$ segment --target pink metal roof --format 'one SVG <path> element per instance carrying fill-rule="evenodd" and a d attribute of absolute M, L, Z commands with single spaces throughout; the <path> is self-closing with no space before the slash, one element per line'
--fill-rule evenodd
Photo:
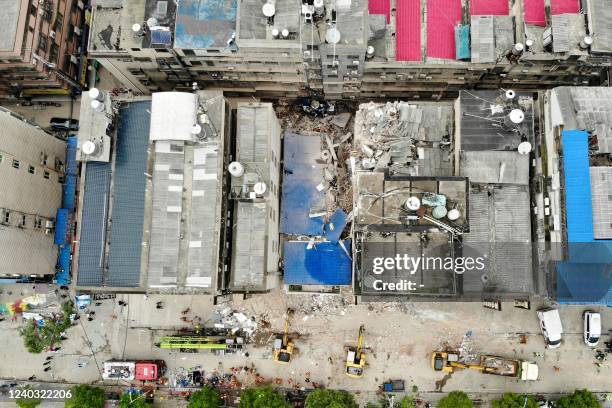
<path fill-rule="evenodd" d="M 401 61 L 421 61 L 421 11 L 420 0 L 397 0 L 396 21 L 396 60 Z"/>
<path fill-rule="evenodd" d="M 386 14 L 387 24 L 390 20 L 390 0 L 368 0 L 368 6 L 370 14 Z"/>
<path fill-rule="evenodd" d="M 435 58 L 455 59 L 455 39 L 454 28 L 461 20 L 462 13 L 461 4 L 461 0 L 427 0 L 427 56 Z"/>
<path fill-rule="evenodd" d="M 551 0 L 551 14 L 555 15 L 562 14 L 570 13 L 572 14 L 576 14 L 580 12 L 580 7 L 579 0 Z"/>
<path fill-rule="evenodd" d="M 545 15 L 545 0 L 524 0 L 524 18 L 526 23 L 541 26 L 546 26 Z"/>
<path fill-rule="evenodd" d="M 509 15 L 509 7 L 508 0 L 470 0 L 471 15 Z"/>

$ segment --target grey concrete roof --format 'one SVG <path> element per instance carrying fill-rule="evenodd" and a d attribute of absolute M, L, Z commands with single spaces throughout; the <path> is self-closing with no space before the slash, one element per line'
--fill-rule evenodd
<path fill-rule="evenodd" d="M 552 95 L 554 104 L 552 114 L 553 125 L 563 125 L 566 130 L 578 129 L 590 131 L 597 135 L 599 153 L 612 153 L 612 88 L 600 87 L 560 87 L 553 90 Z"/>
<path fill-rule="evenodd" d="M 528 185 L 529 181 L 529 156 L 520 154 L 514 151 L 462 151 L 460 155 L 460 175 L 468 177 L 471 183 L 511 184 Z"/>
<path fill-rule="evenodd" d="M 590 167 L 591 190 L 592 200 L 593 219 L 594 235 L 595 239 L 612 239 L 612 167 Z"/>
<path fill-rule="evenodd" d="M 299 31 L 301 2 L 298 0 L 277 0 L 275 3 L 275 9 L 274 22 L 272 26 L 268 26 L 268 19 L 263 14 L 262 7 L 265 2 L 257 1 L 241 0 L 239 6 L 239 18 L 237 22 L 239 26 L 239 39 L 248 39 L 273 40 L 270 29 L 275 28 L 279 30 L 288 29 L 290 33 L 296 33 Z M 287 41 L 278 39 L 273 41 Z"/>
<path fill-rule="evenodd" d="M 266 267 L 266 222 L 268 218 L 268 205 L 264 202 L 236 202 L 236 217 L 234 225 L 234 243 L 232 249 L 231 285 L 234 290 L 242 290 L 261 291 L 265 289 Z"/>
<path fill-rule="evenodd" d="M 494 16 L 471 16 L 471 24 L 470 28 L 471 32 L 471 62 L 476 63 L 487 63 L 495 61 L 495 45 L 494 22 Z"/>
<path fill-rule="evenodd" d="M 21 1 L 13 0 L 0 0 L 0 9 L 3 11 L 0 14 L 0 51 L 12 51 L 14 48 L 17 35 L 17 28 L 20 11 Z"/>

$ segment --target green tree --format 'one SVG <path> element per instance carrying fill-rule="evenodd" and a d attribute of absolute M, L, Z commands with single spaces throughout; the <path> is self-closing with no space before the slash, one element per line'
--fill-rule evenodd
<path fill-rule="evenodd" d="M 345 391 L 337 390 L 316 389 L 308 394 L 305 403 L 305 408 L 357 408 L 358 406 L 354 399 L 353 395 Z"/>
<path fill-rule="evenodd" d="M 538 404 L 533 396 L 522 394 L 509 393 L 505 393 L 502 398 L 498 400 L 494 400 L 492 403 L 493 408 L 538 408 Z"/>
<path fill-rule="evenodd" d="M 65 405 L 66 408 L 79 408 L 83 407 L 94 408 L 103 408 L 105 404 L 106 398 L 105 392 L 101 388 L 88 385 L 79 385 L 71 388 L 72 397 L 66 400 Z"/>
<path fill-rule="evenodd" d="M 204 386 L 201 390 L 196 392 L 192 394 L 189 398 L 188 408 L 218 408 L 221 404 L 221 398 L 219 392 L 213 388 L 209 386 Z"/>
<path fill-rule="evenodd" d="M 21 408 L 34 408 L 41 404 L 41 400 L 40 399 L 30 398 L 20 398 L 15 401 L 18 407 Z M 34 390 L 34 388 L 28 385 L 18 388 L 23 391 L 32 390 Z"/>
<path fill-rule="evenodd" d="M 585 389 L 581 390 L 575 390 L 573 394 L 561 397 L 554 405 L 558 408 L 601 408 L 602 406 L 595 395 L 591 392 Z"/>
<path fill-rule="evenodd" d="M 38 327 L 37 322 L 33 320 L 27 321 L 26 326 L 22 327 L 19 332 L 23 339 L 25 347 L 29 352 L 38 354 L 53 345 L 61 343 L 61 333 L 67 330 L 71 325 L 70 316 L 74 311 L 74 305 L 70 302 L 62 304 L 62 313 L 58 318 L 52 319 L 45 319 L 43 327 Z"/>
<path fill-rule="evenodd" d="M 405 396 L 395 405 L 399 408 L 415 408 L 414 398 L 413 400 L 413 398 L 409 396 Z"/>
<path fill-rule="evenodd" d="M 120 398 L 119 405 L 120 408 L 148 408 L 153 406 L 150 403 L 146 402 L 144 395 L 140 394 L 123 393 Z"/>
<path fill-rule="evenodd" d="M 453 391 L 446 396 L 441 399 L 436 406 L 438 408 L 473 408 L 473 404 L 467 395 L 467 394 L 461 391 Z"/>
<path fill-rule="evenodd" d="M 249 388 L 242 393 L 240 399 L 240 408 L 291 408 L 290 404 L 285 399 L 283 395 L 269 386 L 265 386 L 265 387 Z"/>

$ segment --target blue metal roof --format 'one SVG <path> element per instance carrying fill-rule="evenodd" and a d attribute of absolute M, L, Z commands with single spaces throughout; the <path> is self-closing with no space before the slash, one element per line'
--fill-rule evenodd
<path fill-rule="evenodd" d="M 121 287 L 139 287 L 140 279 L 142 242 L 144 218 L 146 178 L 147 168 L 151 101 L 130 102 L 120 111 L 117 135 L 115 163 L 113 178 L 113 194 L 108 273 L 106 284 L 110 286 Z"/>
<path fill-rule="evenodd" d="M 348 222 L 347 218 L 347 214 L 341 209 L 337 208 L 331 216 L 328 223 L 324 225 L 325 234 L 329 240 L 333 243 L 337 243 L 339 240 Z"/>
<path fill-rule="evenodd" d="M 556 299 L 559 304 L 601 304 L 612 306 L 612 263 L 602 264 L 589 264 L 565 262 L 560 262 L 556 264 L 556 277 L 557 281 L 556 288 Z"/>
<path fill-rule="evenodd" d="M 151 45 L 172 46 L 172 35 L 170 31 L 166 30 L 155 29 L 150 31 L 151 37 Z"/>
<path fill-rule="evenodd" d="M 59 251 L 58 266 L 58 272 L 55 277 L 56 284 L 64 285 L 70 283 L 71 254 L 71 250 L 70 245 L 66 245 L 61 247 Z"/>
<path fill-rule="evenodd" d="M 563 163 L 565 180 L 566 212 L 568 242 L 593 242 L 594 240 L 590 177 L 588 147 L 588 132 L 573 130 L 571 131 L 563 131 L 562 135 L 563 155 Z"/>
<path fill-rule="evenodd" d="M 318 236 L 323 235 L 323 217 L 309 217 L 311 211 L 325 210 L 325 191 L 318 191 L 317 187 L 323 179 L 324 164 L 318 163 L 321 150 L 321 138 L 317 136 L 310 136 L 291 133 L 285 133 L 284 140 L 284 157 L 283 180 L 280 221 L 280 232 L 284 234 L 309 235 Z"/>
<path fill-rule="evenodd" d="M 285 284 L 294 285 L 350 285 L 352 280 L 351 264 L 351 260 L 339 243 L 319 242 L 311 249 L 307 249 L 309 242 L 301 241 L 289 241 L 284 243 L 284 280 Z M 344 246 L 349 253 L 351 249 L 351 241 L 348 239 L 343 241 Z"/>
<path fill-rule="evenodd" d="M 68 237 L 70 214 L 69 210 L 64 208 L 57 209 L 55 227 L 54 243 L 57 245 L 62 245 L 66 244 Z"/>
<path fill-rule="evenodd" d="M 82 286 L 100 286 L 103 282 L 103 261 L 105 244 L 106 222 L 110 189 L 111 163 L 90 162 L 85 165 L 85 174 L 82 217 L 80 229 L 77 285 Z"/>

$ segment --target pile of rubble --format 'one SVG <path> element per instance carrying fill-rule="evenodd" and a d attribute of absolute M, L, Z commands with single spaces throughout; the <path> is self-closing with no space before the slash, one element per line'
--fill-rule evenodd
<path fill-rule="evenodd" d="M 239 332 L 241 332 L 250 337 L 254 335 L 258 327 L 257 321 L 252 317 L 250 318 L 243 313 L 234 310 L 228 306 L 219 306 L 213 313 L 212 318 L 215 328 L 220 329 L 229 329 L 232 334 Z"/>

